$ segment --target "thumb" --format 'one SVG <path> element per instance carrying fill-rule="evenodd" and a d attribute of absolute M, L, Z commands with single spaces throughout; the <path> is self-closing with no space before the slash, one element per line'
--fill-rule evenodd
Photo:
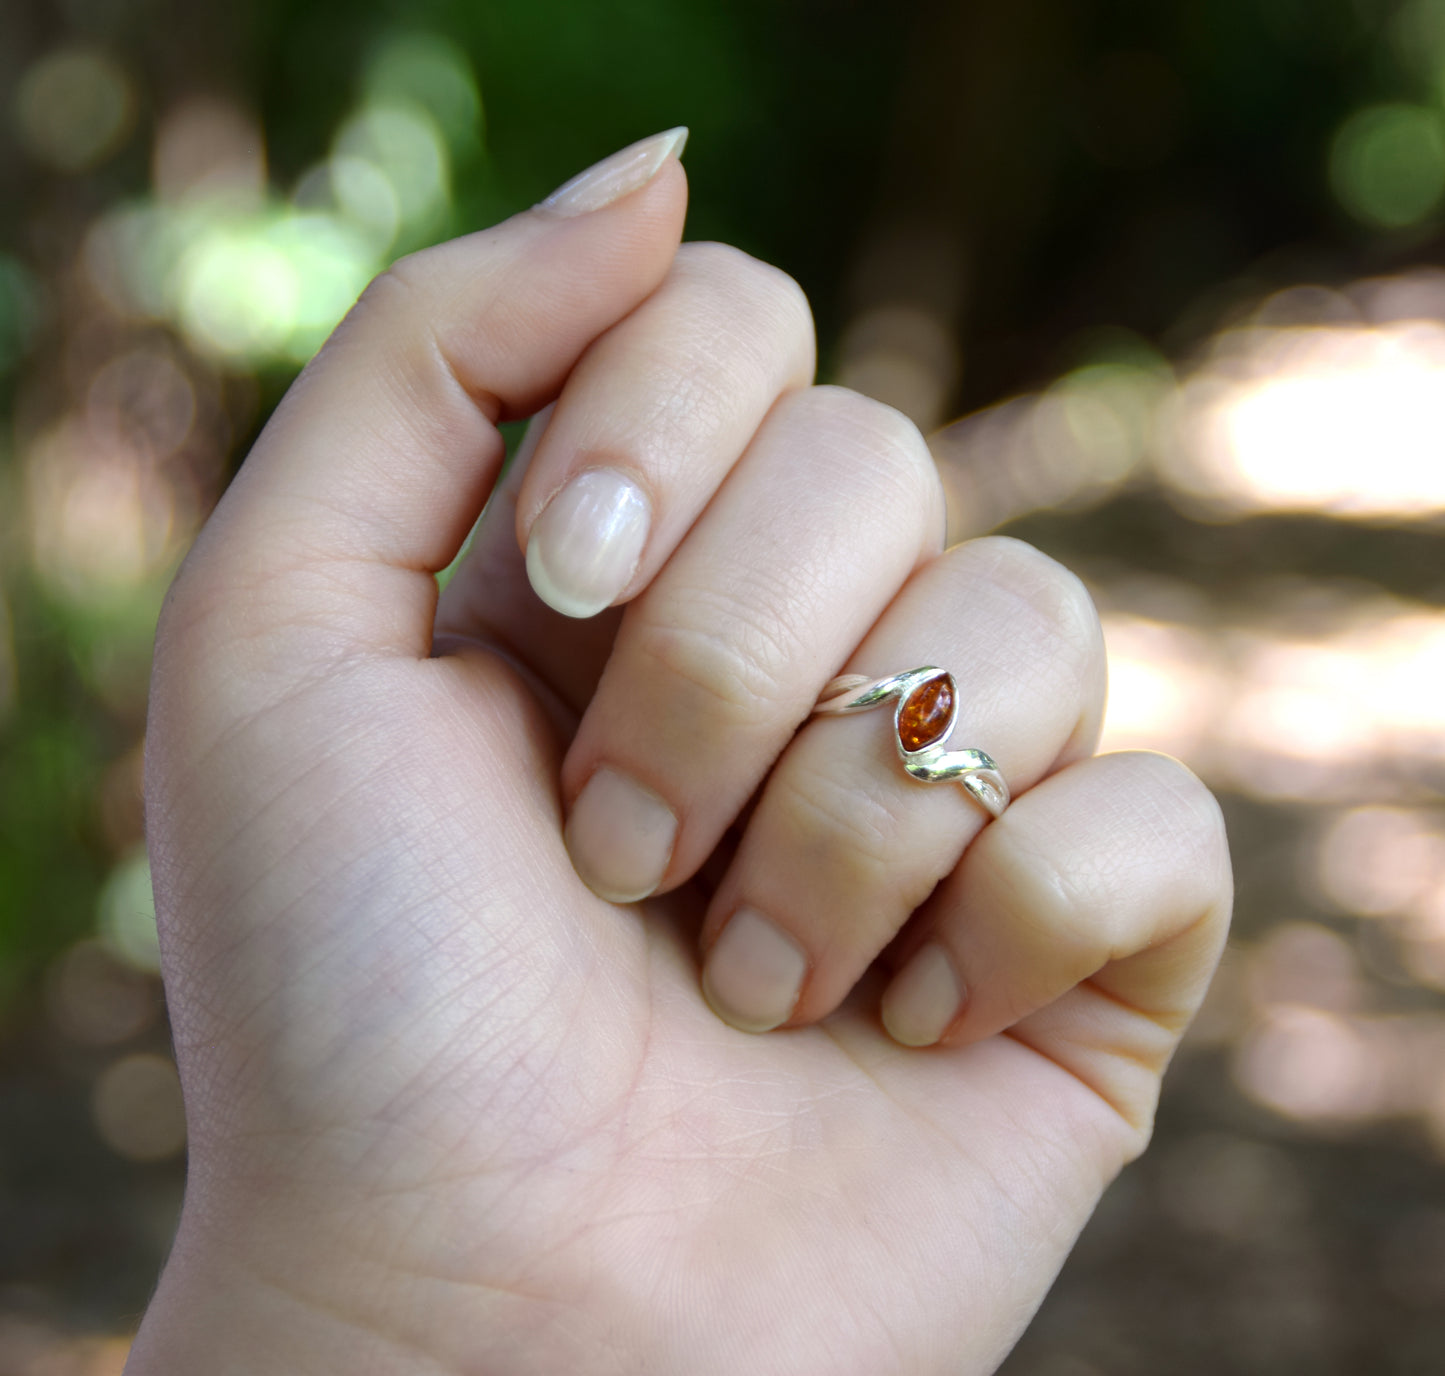
<path fill-rule="evenodd" d="M 505 450 L 497 422 L 530 414 L 554 398 L 585 347 L 648 296 L 667 273 L 679 243 L 686 204 L 686 180 L 677 159 L 687 132 L 679 128 L 639 142 L 590 168 L 539 205 L 495 227 L 404 258 L 374 282 L 284 399 L 206 528 L 173 591 L 168 614 L 220 610 L 228 641 L 302 623 L 308 636 L 288 638 L 288 658 L 297 640 L 323 654 L 361 650 L 428 653 L 435 594 L 433 574 L 452 560 L 492 489 Z M 180 614 L 184 624 L 213 619 Z"/>

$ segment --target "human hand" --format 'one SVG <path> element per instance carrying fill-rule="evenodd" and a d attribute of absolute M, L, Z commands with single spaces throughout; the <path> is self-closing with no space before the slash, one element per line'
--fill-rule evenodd
<path fill-rule="evenodd" d="M 1184 768 L 1157 755 L 1094 757 L 1105 672 L 1097 618 L 1077 579 L 1017 541 L 986 539 L 943 551 L 942 493 L 922 439 L 896 412 L 835 388 L 812 388 L 812 328 L 802 294 L 780 273 L 720 245 L 680 245 L 686 180 L 664 137 L 619 155 L 563 199 L 405 261 L 376 283 L 285 399 L 186 562 L 161 619 L 147 760 L 148 815 L 168 993 L 190 1127 L 190 1181 L 175 1249 L 133 1352 L 131 1373 L 237 1373 L 951 1373 L 992 1371 L 1028 1320 L 1109 1178 L 1146 1144 L 1161 1073 L 1209 978 L 1227 927 L 1229 871 L 1217 806 Z M 994 823 L 958 786 L 917 784 L 901 771 L 883 712 L 807 721 L 820 689 L 840 671 L 878 677 L 931 662 L 953 670 L 962 706 L 953 741 L 993 755 L 1016 797 Z M 495 425 L 554 403 L 493 495 L 504 448 Z M 434 573 L 451 561 L 490 495 L 473 547 L 438 603 Z M 575 620 L 545 609 L 527 581 L 532 576 Z"/>

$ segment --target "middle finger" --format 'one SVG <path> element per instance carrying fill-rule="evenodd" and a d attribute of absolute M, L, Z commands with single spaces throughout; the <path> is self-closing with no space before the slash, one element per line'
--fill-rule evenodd
<path fill-rule="evenodd" d="M 651 586 L 627 608 L 610 658 L 563 766 L 562 791 L 571 804 L 565 839 L 578 873 L 602 896 L 625 902 L 682 882 L 699 869 L 760 784 L 824 685 L 918 563 L 937 552 L 943 533 L 942 495 L 933 462 L 918 431 L 896 411 L 839 388 L 817 387 L 786 394 L 775 405 L 702 516 Z"/>

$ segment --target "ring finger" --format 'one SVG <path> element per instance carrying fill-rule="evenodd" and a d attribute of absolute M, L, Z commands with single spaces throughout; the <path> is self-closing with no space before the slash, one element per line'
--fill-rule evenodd
<path fill-rule="evenodd" d="M 749 1032 L 812 1022 L 831 1012 L 958 859 L 989 816 L 958 783 L 920 783 L 903 770 L 895 743 L 889 709 L 811 722 L 787 750 L 768 782 L 733 862 L 714 896 L 702 934 L 705 993 L 723 1019 Z M 947 750 L 978 749 L 991 756 L 1015 794 L 1094 747 L 1102 715 L 1105 661 L 1097 614 L 1081 583 L 1054 561 L 1016 540 L 990 538 L 956 547 L 918 571 L 855 653 L 847 670 L 873 679 L 931 663 L 952 671 L 958 716 Z"/>

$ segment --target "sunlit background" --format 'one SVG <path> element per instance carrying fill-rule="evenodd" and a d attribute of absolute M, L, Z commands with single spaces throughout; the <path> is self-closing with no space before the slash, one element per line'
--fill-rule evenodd
<path fill-rule="evenodd" d="M 1128 1373 L 1440 1373 L 1445 1355 L 1445 0 L 1027 0 L 892 7 L 875 0 L 635 0 L 623 8 L 534 0 L 328 0 L 185 7 L 177 0 L 3 0 L 0 35 L 0 1376 L 117 1376 L 177 1215 L 186 1143 L 159 982 L 139 796 L 150 635 L 166 581 L 284 386 L 378 269 L 402 252 L 510 213 L 616 145 L 681 121 L 691 125 L 692 237 L 726 237 L 800 278 L 819 315 L 824 375 L 892 402 L 933 433 L 959 538 L 1002 527 L 1040 544 L 1086 577 L 1101 604 L 1113 662 L 1106 744 L 1178 754 L 1222 794 L 1240 881 L 1237 931 L 1208 1005 L 1170 1076 L 1155 1149 L 1116 1184 L 1007 1371 L 1014 1376 L 1124 1376 Z"/>

